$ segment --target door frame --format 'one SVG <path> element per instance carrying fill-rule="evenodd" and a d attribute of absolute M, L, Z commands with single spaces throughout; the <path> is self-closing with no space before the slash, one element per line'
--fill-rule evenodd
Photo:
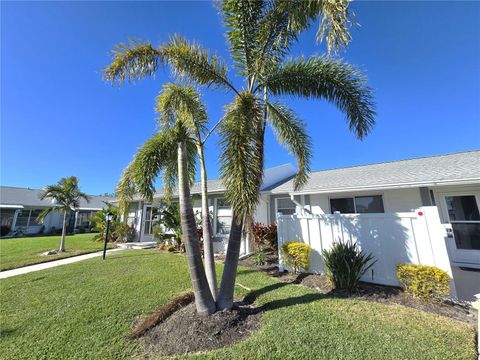
<path fill-rule="evenodd" d="M 459 190 L 457 191 L 450 191 L 440 192 L 435 195 L 437 198 L 437 204 L 439 206 L 445 228 L 450 230 L 452 236 L 448 236 L 446 239 L 447 243 L 447 247 L 450 257 L 451 262 L 460 265 L 464 265 L 468 264 L 476 267 L 480 267 L 480 250 L 475 250 L 457 249 L 452 227 L 452 223 L 449 216 L 447 203 L 446 201 L 446 197 L 451 196 L 474 196 L 475 198 L 478 210 L 480 211 L 480 191 L 476 190 Z M 464 221 L 467 222 L 480 223 L 480 219 L 479 221 Z"/>

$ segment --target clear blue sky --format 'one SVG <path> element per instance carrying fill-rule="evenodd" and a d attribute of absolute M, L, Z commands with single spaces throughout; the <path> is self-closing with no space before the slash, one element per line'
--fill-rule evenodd
<path fill-rule="evenodd" d="M 163 83 L 168 80 L 168 72 L 161 71 L 156 78 L 117 88 L 101 81 L 101 68 L 110 62 L 109 52 L 114 45 L 131 37 L 151 40 L 154 44 L 166 40 L 169 34 L 178 33 L 196 41 L 229 59 L 221 21 L 211 2 L 1 2 L 1 185 L 39 187 L 55 182 L 62 177 L 76 174 L 84 191 L 93 194 L 113 191 L 116 182 L 138 147 L 155 131 L 154 98 Z M 308 130 L 314 140 L 313 170 L 323 169 L 469 150 L 480 148 L 480 2 L 378 2 L 355 2 L 352 6 L 362 27 L 353 30 L 353 43 L 342 56 L 365 71 L 374 90 L 378 108 L 377 124 L 371 135 L 361 143 L 349 132 L 342 114 L 324 102 L 286 99 L 308 124 Z M 266 142 L 266 167 L 275 166 L 292 160 L 268 132 Z M 217 120 L 231 95 L 205 90 L 204 95 L 212 121 Z M 313 42 L 316 28 L 302 36 L 293 53 L 307 55 L 324 52 L 324 47 Z M 217 137 L 208 146 L 207 163 L 210 179 L 218 176 Z"/>

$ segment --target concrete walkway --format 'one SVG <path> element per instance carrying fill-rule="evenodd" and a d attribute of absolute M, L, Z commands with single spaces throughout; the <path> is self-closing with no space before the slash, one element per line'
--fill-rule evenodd
<path fill-rule="evenodd" d="M 14 276 L 28 273 L 42 270 L 59 266 L 73 263 L 93 258 L 98 257 L 103 255 L 103 250 L 98 252 L 92 253 L 66 258 L 28 266 L 0 272 L 0 279 L 8 278 Z M 107 255 L 113 253 L 126 250 L 122 248 L 117 248 L 115 249 L 107 250 Z"/>

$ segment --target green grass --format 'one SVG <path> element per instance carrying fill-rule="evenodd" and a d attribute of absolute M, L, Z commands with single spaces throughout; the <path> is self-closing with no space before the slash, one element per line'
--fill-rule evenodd
<path fill-rule="evenodd" d="M 141 344 L 129 339 L 128 334 L 135 319 L 152 311 L 179 293 L 190 287 L 185 258 L 180 255 L 134 250 L 113 254 L 104 261 L 99 258 L 6 279 L 0 281 L 0 323 L 1 329 L 0 352 L 2 359 L 128 359 L 142 356 Z M 282 284 L 264 274 L 248 269 L 240 269 L 238 282 L 252 289 L 251 293 L 239 287 L 237 296 L 247 296 L 264 309 L 261 328 L 247 339 L 231 347 L 196 356 L 193 358 L 240 359 L 475 359 L 474 330 L 464 323 L 397 305 L 387 305 L 348 299 L 327 298 L 309 289 L 298 285 Z"/>
<path fill-rule="evenodd" d="M 98 251 L 103 249 L 103 243 L 92 241 L 94 234 L 79 234 L 75 235 L 67 236 L 65 242 L 66 252 L 58 255 L 42 256 L 41 253 L 59 248 L 61 236 L 28 237 L 4 239 L 0 239 L 0 271 L 21 267 L 34 264 L 41 263 L 82 254 Z"/>

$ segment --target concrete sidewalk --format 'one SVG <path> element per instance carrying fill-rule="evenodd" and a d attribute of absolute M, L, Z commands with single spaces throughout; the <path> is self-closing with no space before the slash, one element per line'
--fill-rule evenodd
<path fill-rule="evenodd" d="M 91 253 L 52 261 L 23 267 L 15 269 L 0 272 L 0 279 L 8 278 L 14 276 L 28 273 L 42 270 L 59 266 L 73 263 L 97 257 L 102 256 L 103 251 L 98 251 L 100 252 Z M 107 255 L 113 253 L 126 250 L 122 248 L 117 248 L 115 249 L 107 250 Z"/>

